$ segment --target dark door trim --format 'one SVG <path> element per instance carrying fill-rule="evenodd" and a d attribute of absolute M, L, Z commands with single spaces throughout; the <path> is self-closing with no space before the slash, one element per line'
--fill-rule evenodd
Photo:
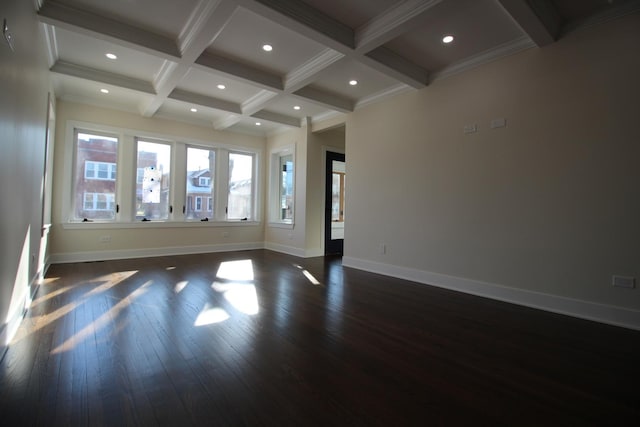
<path fill-rule="evenodd" d="M 326 151 L 325 174 L 325 234 L 324 238 L 325 242 L 325 255 L 332 254 L 343 254 L 344 239 L 331 239 L 331 227 L 332 223 L 331 219 L 332 187 L 333 160 L 345 162 L 345 154 L 331 151 Z"/>

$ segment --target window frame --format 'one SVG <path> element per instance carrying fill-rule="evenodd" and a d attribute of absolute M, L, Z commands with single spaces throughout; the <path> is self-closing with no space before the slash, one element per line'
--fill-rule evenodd
<path fill-rule="evenodd" d="M 211 227 L 224 226 L 259 226 L 262 222 L 264 180 L 261 174 L 263 155 L 263 147 L 220 142 L 216 140 L 200 140 L 189 137 L 179 137 L 131 129 L 75 120 L 67 120 L 65 124 L 64 169 L 62 180 L 62 201 L 58 207 L 62 228 L 67 229 L 111 229 L 156 228 Z M 113 219 L 83 222 L 81 218 L 74 218 L 74 197 L 75 187 L 73 174 L 75 170 L 76 132 L 103 135 L 118 139 L 115 200 L 117 210 Z M 144 222 L 135 219 L 135 208 L 137 177 L 137 140 L 165 143 L 172 146 L 171 157 L 171 179 L 170 216 L 165 220 L 155 220 Z M 203 195 L 202 204 L 204 209 L 210 202 L 214 206 L 222 201 L 221 207 L 215 216 L 207 221 L 188 220 L 181 209 L 188 201 L 186 195 L 186 147 L 192 147 L 216 151 L 216 170 L 213 177 L 214 192 L 209 203 L 209 196 Z M 251 209 L 254 215 L 246 221 L 226 218 L 225 210 L 228 194 L 228 165 L 222 168 L 232 152 L 253 156 Z"/>
<path fill-rule="evenodd" d="M 295 219 L 296 211 L 295 207 L 296 197 L 296 171 L 297 167 L 296 150 L 296 144 L 292 143 L 285 146 L 275 148 L 270 152 L 269 167 L 269 198 L 268 202 L 269 218 L 268 226 L 278 228 L 293 228 L 295 224 Z M 282 176 L 280 168 L 281 166 L 281 158 L 291 156 L 293 164 L 292 179 L 292 194 L 291 198 L 292 202 L 291 208 L 292 214 L 292 219 L 281 219 L 281 194 Z"/>
<path fill-rule="evenodd" d="M 117 175 L 117 165 L 121 158 L 120 153 L 122 146 L 122 140 L 121 135 L 111 129 L 107 128 L 80 125 L 74 126 L 68 131 L 71 141 L 67 146 L 70 153 L 66 154 L 65 162 L 71 166 L 65 169 L 69 172 L 65 178 L 65 188 L 69 191 L 68 202 L 62 209 L 67 209 L 62 217 L 67 218 L 67 222 L 77 222 L 114 223 L 118 222 L 120 183 Z M 80 166 L 78 156 L 79 134 L 87 134 L 116 139 L 116 163 L 90 160 L 85 160 Z M 82 211 L 85 211 L 85 193 L 106 194 L 113 194 L 113 201 L 114 209 L 91 209 L 90 212 L 113 212 L 113 218 L 88 218 L 88 216 L 76 217 L 78 209 L 78 203 L 81 203 Z M 105 193 L 99 193 L 82 189 L 82 199 L 78 198 L 80 189 L 76 178 L 81 176 L 83 181 L 91 181 L 114 182 L 113 192 Z M 94 169 L 94 176 L 90 178 L 86 177 L 88 161 L 97 166 L 102 163 L 107 165 L 108 178 L 101 178 L 97 177 L 98 169 Z M 109 179 L 114 171 L 116 175 L 114 179 Z M 82 173 L 77 169 L 82 168 Z M 94 197 L 94 207 L 96 202 Z"/>

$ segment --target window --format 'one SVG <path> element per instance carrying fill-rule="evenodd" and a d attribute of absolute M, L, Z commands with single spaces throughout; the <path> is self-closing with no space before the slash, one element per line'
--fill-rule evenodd
<path fill-rule="evenodd" d="M 254 156 L 249 154 L 229 152 L 229 175 L 228 192 L 227 219 L 232 219 L 247 220 L 253 218 L 253 182 Z"/>
<path fill-rule="evenodd" d="M 65 145 L 65 187 L 72 190 L 65 193 L 66 200 L 61 205 L 63 215 L 71 222 L 116 221 L 126 223 L 137 221 L 184 221 L 193 222 L 258 221 L 260 216 L 258 171 L 260 163 L 260 149 L 201 141 L 185 142 L 161 135 L 137 135 L 135 130 L 70 121 L 66 136 L 71 143 Z M 290 192 L 285 185 L 282 203 L 287 203 Z M 291 172 L 291 165 L 285 163 L 285 176 Z"/>
<path fill-rule="evenodd" d="M 337 172 L 334 170 L 332 177 L 332 193 L 331 216 L 331 220 L 334 222 L 342 222 L 344 221 L 345 179 L 345 173 L 341 172 Z"/>
<path fill-rule="evenodd" d="M 212 199 L 213 195 L 213 181 L 211 177 L 215 175 L 215 170 L 216 154 L 215 150 L 192 147 L 187 147 L 186 189 L 187 207 L 185 214 L 185 219 L 196 219 L 213 218 L 214 216 Z M 207 202 L 206 211 L 203 206 L 203 197 Z"/>
<path fill-rule="evenodd" d="M 293 217 L 293 155 L 288 155 L 280 157 L 279 192 L 280 211 L 279 220 L 291 221 Z"/>
<path fill-rule="evenodd" d="M 136 185 L 136 209 L 135 218 L 141 220 L 165 220 L 169 218 L 170 198 L 170 186 L 171 146 L 165 143 L 137 140 L 137 169 L 143 169 L 143 178 L 142 183 Z"/>
<path fill-rule="evenodd" d="M 72 200 L 73 210 L 70 217 L 74 220 L 115 220 L 116 206 L 115 202 L 118 154 L 118 138 L 111 135 L 94 132 L 87 132 L 76 129 L 74 133 L 74 153 L 73 192 L 74 196 Z"/>
<path fill-rule="evenodd" d="M 270 190 L 270 221 L 272 224 L 277 223 L 292 224 L 294 217 L 294 189 L 295 177 L 294 172 L 295 146 L 291 145 L 271 153 L 270 174 L 271 179 Z"/>

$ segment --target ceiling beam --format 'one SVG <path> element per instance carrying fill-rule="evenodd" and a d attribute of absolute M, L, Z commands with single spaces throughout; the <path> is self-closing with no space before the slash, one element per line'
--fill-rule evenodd
<path fill-rule="evenodd" d="M 265 110 L 261 110 L 251 115 L 252 117 L 261 119 L 280 124 L 296 127 L 301 127 L 300 118 L 293 117 L 278 113 Z"/>
<path fill-rule="evenodd" d="M 400 82 L 418 89 L 425 87 L 428 83 L 429 73 L 423 68 L 416 65 L 412 62 L 407 60 L 400 55 L 385 47 L 381 46 L 365 55 L 361 61 L 370 67 L 375 69 L 382 73 L 400 81 Z"/>
<path fill-rule="evenodd" d="M 39 21 L 52 25 L 113 42 L 123 46 L 137 49 L 167 59 L 176 59 L 181 57 L 176 44 L 172 39 L 114 20 L 83 10 L 49 0 L 45 2 L 38 12 Z"/>
<path fill-rule="evenodd" d="M 267 72 L 237 61 L 218 55 L 211 52 L 205 51 L 200 56 L 195 62 L 206 70 L 213 70 L 227 75 L 232 78 L 238 78 L 248 83 L 270 90 L 275 90 L 279 91 L 283 89 L 282 79 L 277 75 Z"/>
<path fill-rule="evenodd" d="M 354 33 L 352 28 L 335 20 L 329 16 L 299 0 L 237 0 L 236 3 L 299 34 L 303 35 L 335 50 L 342 51 L 343 49 L 350 50 L 355 48 Z"/>
<path fill-rule="evenodd" d="M 319 75 L 331 65 L 345 57 L 343 54 L 332 49 L 327 48 L 311 59 L 297 68 L 291 71 L 284 77 L 283 81 L 285 90 L 289 92 L 295 91 L 311 83 L 318 78 Z"/>
<path fill-rule="evenodd" d="M 191 104 L 208 107 L 220 110 L 237 114 L 243 114 L 239 104 L 219 99 L 205 95 L 193 93 L 188 91 L 178 89 L 174 89 L 170 94 L 168 98 L 185 102 Z"/>
<path fill-rule="evenodd" d="M 181 33 L 179 38 L 181 42 L 181 57 L 175 66 L 169 65 L 163 68 L 159 74 L 160 78 L 156 79 L 156 96 L 143 110 L 143 115 L 149 117 L 154 115 L 188 72 L 190 68 L 201 54 L 222 31 L 228 23 L 236 10 L 236 6 L 230 2 L 218 2 L 202 1 L 194 11 Z"/>
<path fill-rule="evenodd" d="M 561 18 L 551 0 L 537 0 L 533 2 L 525 0 L 497 0 L 502 7 L 512 18 L 516 23 L 534 42 L 539 48 L 553 43 L 559 35 L 562 23 Z"/>
<path fill-rule="evenodd" d="M 598 25 L 634 13 L 640 12 L 640 0 L 630 0 L 622 3 L 615 3 L 610 7 L 605 8 L 601 11 L 587 17 L 567 22 L 562 28 L 561 31 L 560 37 L 579 29 L 586 28 L 594 25 Z"/>
<path fill-rule="evenodd" d="M 250 116 L 256 112 L 262 110 L 266 104 L 272 101 L 277 97 L 280 96 L 277 92 L 273 92 L 266 90 L 262 90 L 255 95 L 248 99 L 243 102 L 241 106 L 241 110 L 244 115 Z"/>
<path fill-rule="evenodd" d="M 108 84 L 149 94 L 155 95 L 155 91 L 153 85 L 149 82 L 112 73 L 59 60 L 51 67 L 50 71 L 55 73 Z"/>
<path fill-rule="evenodd" d="M 329 93 L 323 90 L 317 89 L 310 86 L 306 86 L 292 93 L 294 95 L 301 97 L 328 108 L 343 112 L 352 112 L 354 108 L 353 102 L 347 99 Z"/>
<path fill-rule="evenodd" d="M 357 51 L 365 54 L 415 27 L 419 22 L 419 18 L 421 17 L 432 8 L 444 0 L 407 0 L 396 4 L 398 5 L 377 16 L 357 29 L 355 33 L 355 47 Z"/>

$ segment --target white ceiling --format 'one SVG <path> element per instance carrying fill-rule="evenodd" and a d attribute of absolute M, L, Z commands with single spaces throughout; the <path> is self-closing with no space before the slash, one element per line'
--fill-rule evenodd
<path fill-rule="evenodd" d="M 208 126 L 217 129 L 263 136 L 300 126 L 306 116 L 317 122 L 403 92 L 420 89 L 435 80 L 524 49 L 545 47 L 574 30 L 640 11 L 640 0 L 179 0 L 41 0 L 38 15 L 47 28 L 51 68 L 57 97 L 127 111 L 147 117 L 157 116 Z M 446 46 L 441 40 L 447 33 L 455 36 L 454 42 Z M 261 50 L 265 42 L 273 46 L 271 53 Z M 106 59 L 105 53 L 117 54 L 117 60 Z M 349 86 L 349 80 L 358 80 L 357 86 Z"/>

